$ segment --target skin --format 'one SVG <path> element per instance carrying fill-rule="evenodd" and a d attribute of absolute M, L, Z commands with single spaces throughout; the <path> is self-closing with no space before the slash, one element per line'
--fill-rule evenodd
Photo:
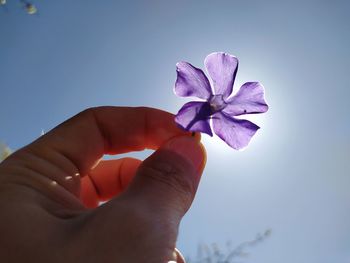
<path fill-rule="evenodd" d="M 205 152 L 198 135 L 194 136 L 177 128 L 172 114 L 152 108 L 108 107 L 100 107 L 86 110 L 58 126 L 32 143 L 14 153 L 0 164 L 0 254 L 1 262 L 13 263 L 26 262 L 74 263 L 79 262 L 89 263 L 102 262 L 184 262 L 183 258 L 175 248 L 180 221 L 191 205 L 205 164 Z M 117 154 L 142 150 L 147 148 L 156 150 L 151 156 L 142 162 L 132 158 L 125 158 L 113 160 L 101 160 L 104 154 Z M 98 207 L 100 201 L 106 202 Z"/>

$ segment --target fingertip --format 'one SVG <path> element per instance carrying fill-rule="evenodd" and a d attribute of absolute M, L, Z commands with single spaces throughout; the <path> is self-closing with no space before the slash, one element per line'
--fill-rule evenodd
<path fill-rule="evenodd" d="M 83 176 L 85 177 L 81 178 L 81 188 L 80 197 L 79 197 L 84 206 L 88 208 L 94 208 L 98 206 L 99 202 L 99 197 L 95 186 L 91 180 L 92 179 L 88 176 Z"/>
<path fill-rule="evenodd" d="M 119 172 L 120 180 L 120 187 L 121 191 L 124 191 L 130 183 L 135 175 L 137 170 L 142 162 L 141 160 L 135 158 L 127 157 L 122 159 L 123 161 L 120 168 Z"/>

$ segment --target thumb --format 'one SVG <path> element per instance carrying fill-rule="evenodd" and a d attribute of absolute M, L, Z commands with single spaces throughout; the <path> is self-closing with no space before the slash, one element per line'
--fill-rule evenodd
<path fill-rule="evenodd" d="M 145 209 L 154 214 L 157 220 L 171 221 L 178 224 L 183 216 L 189 208 L 194 198 L 205 163 L 206 157 L 204 146 L 200 143 L 196 137 L 184 136 L 180 136 L 170 140 L 161 147 L 142 163 L 137 172 L 133 181 L 125 194 L 134 200 Z"/>
<path fill-rule="evenodd" d="M 79 239 L 80 244 L 92 241 L 94 249 L 86 249 L 99 256 L 99 262 L 107 262 L 100 259 L 115 253 L 115 259 L 128 259 L 121 262 L 172 262 L 183 262 L 182 258 L 175 249 L 179 223 L 192 203 L 205 163 L 205 149 L 196 137 L 186 136 L 180 136 L 172 139 L 164 144 L 140 165 L 134 178 L 125 192 L 116 198 L 94 210 L 89 219 L 88 230 L 83 229 Z"/>

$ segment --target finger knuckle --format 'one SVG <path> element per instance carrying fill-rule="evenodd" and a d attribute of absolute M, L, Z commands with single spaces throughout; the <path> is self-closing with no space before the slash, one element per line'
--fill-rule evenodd
<path fill-rule="evenodd" d="M 190 199 L 195 191 L 194 186 L 192 181 L 188 175 L 186 169 L 179 164 L 175 165 L 167 161 L 157 161 L 159 162 L 154 162 L 150 165 L 146 163 L 144 167 L 145 171 L 144 175 L 162 184 L 171 189 L 182 196 L 188 196 Z"/>

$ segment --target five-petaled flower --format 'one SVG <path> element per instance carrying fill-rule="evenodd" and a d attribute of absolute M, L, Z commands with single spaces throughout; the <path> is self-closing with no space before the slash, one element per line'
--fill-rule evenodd
<path fill-rule="evenodd" d="M 194 101 L 186 103 L 179 111 L 175 118 L 176 123 L 187 131 L 200 132 L 213 136 L 209 121 L 212 120 L 212 126 L 215 133 L 230 146 L 235 149 L 241 149 L 247 146 L 253 136 L 260 127 L 247 120 L 237 118 L 233 117 L 245 114 L 263 113 L 268 110 L 268 106 L 264 98 L 264 87 L 258 82 L 248 82 L 242 85 L 240 89 L 234 96 L 230 96 L 232 92 L 233 86 L 237 71 L 238 65 L 238 59 L 230 54 L 219 52 L 208 54 L 204 62 L 207 71 L 212 81 L 211 84 L 201 69 L 199 69 L 186 62 L 181 62 L 177 63 L 177 79 L 175 85 L 175 93 L 179 96 L 185 97 L 190 96 L 194 96 L 206 101 Z"/>

